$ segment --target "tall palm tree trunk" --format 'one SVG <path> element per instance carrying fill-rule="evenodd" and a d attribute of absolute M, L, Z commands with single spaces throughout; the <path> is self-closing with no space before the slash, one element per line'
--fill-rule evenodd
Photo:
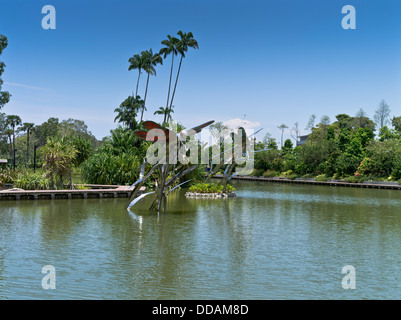
<path fill-rule="evenodd" d="M 28 165 L 29 159 L 29 146 L 30 136 L 30 132 L 28 128 L 27 133 L 27 146 L 26 161 Z"/>
<path fill-rule="evenodd" d="M 167 99 L 166 108 L 168 109 L 169 100 L 170 96 L 171 84 L 173 69 L 174 57 L 174 53 L 172 53 L 172 61 L 170 75 L 169 86 Z"/>
<path fill-rule="evenodd" d="M 9 140 L 9 150 L 11 158 L 13 157 L 12 146 L 13 146 L 12 143 L 12 135 L 9 134 L 8 136 Z"/>
<path fill-rule="evenodd" d="M 180 72 L 183 56 L 182 54 L 181 56 L 179 66 L 177 74 L 175 83 L 174 88 L 171 99 L 170 105 L 170 109 L 172 108 L 173 100 L 174 98 L 177 85 Z"/>
<path fill-rule="evenodd" d="M 142 109 L 140 121 L 141 123 L 143 119 L 143 114 L 145 109 L 146 103 L 146 101 L 148 86 L 150 74 L 148 73 L 147 77 L 146 90 L 145 88 L 144 103 Z"/>
<path fill-rule="evenodd" d="M 15 126 L 12 127 L 13 131 L 13 148 L 12 152 L 13 166 L 15 163 Z"/>
<path fill-rule="evenodd" d="M 137 97 L 138 89 L 139 82 L 141 73 L 141 68 L 138 69 L 139 71 L 137 82 L 136 89 L 135 99 Z"/>

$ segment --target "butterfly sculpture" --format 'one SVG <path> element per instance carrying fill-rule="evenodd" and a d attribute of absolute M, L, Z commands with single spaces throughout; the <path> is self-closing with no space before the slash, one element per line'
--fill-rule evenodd
<path fill-rule="evenodd" d="M 144 121 L 143 126 L 149 131 L 143 130 L 139 130 L 134 132 L 137 136 L 148 141 L 154 142 L 157 141 L 164 141 L 168 142 L 172 136 L 176 135 L 177 138 L 182 140 L 186 137 L 193 135 L 200 132 L 204 128 L 208 126 L 214 122 L 214 120 L 210 121 L 190 129 L 184 129 L 177 133 L 169 129 L 164 127 L 153 121 Z M 154 135 L 158 132 L 164 134 L 164 136 Z M 154 130 L 157 131 L 152 134 L 149 130 Z"/>
<path fill-rule="evenodd" d="M 126 190 L 133 189 L 126 208 L 129 209 L 140 200 L 146 196 L 151 194 L 155 194 L 149 210 L 157 209 L 158 212 L 162 212 L 166 209 L 167 197 L 171 191 L 184 184 L 190 181 L 190 180 L 185 181 L 174 187 L 173 184 L 179 179 L 195 169 L 197 168 L 197 164 L 192 166 L 172 163 L 172 164 L 163 162 L 162 159 L 152 166 L 145 176 L 146 159 L 143 162 L 139 179 Z M 177 133 L 160 125 L 153 121 L 146 121 L 142 124 L 146 130 L 139 130 L 134 132 L 136 136 L 150 142 L 154 142 L 158 141 L 167 143 L 173 140 L 176 141 L 184 141 L 186 137 L 194 135 L 198 133 L 204 128 L 215 122 L 213 120 L 189 129 L 184 129 Z M 143 185 L 156 171 L 157 169 L 160 177 L 155 182 L 156 190 L 138 196 L 140 190 Z"/>

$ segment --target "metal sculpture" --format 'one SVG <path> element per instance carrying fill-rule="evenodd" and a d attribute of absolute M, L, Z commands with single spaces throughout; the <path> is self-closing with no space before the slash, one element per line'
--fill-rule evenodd
<path fill-rule="evenodd" d="M 225 164 L 226 166 L 222 178 L 219 183 L 223 186 L 223 193 L 225 193 L 227 188 L 227 184 L 230 179 L 234 176 L 239 172 L 233 173 L 232 172 L 236 164 L 236 160 L 242 157 L 246 156 L 247 150 L 247 145 L 251 136 L 247 137 L 245 129 L 242 127 L 237 128 L 237 133 L 233 132 L 231 134 L 231 138 L 229 148 L 213 157 L 220 157 L 219 163 L 212 170 L 212 160 L 210 166 L 211 169 L 205 180 L 205 183 L 209 181 Z M 230 156 L 228 159 L 223 159 L 227 151 Z"/>
<path fill-rule="evenodd" d="M 166 162 L 160 160 L 145 174 L 145 168 L 148 163 L 145 159 L 141 167 L 141 172 L 138 180 L 126 190 L 133 189 L 127 205 L 127 209 L 131 208 L 136 203 L 148 195 L 155 194 L 149 210 L 156 210 L 160 213 L 165 211 L 167 202 L 167 196 L 174 190 L 180 186 L 190 181 L 190 180 L 183 182 L 176 186 L 173 185 L 177 180 L 194 170 L 199 165 L 186 165 L 174 163 L 169 163 L 170 156 L 165 158 Z M 190 129 L 186 129 L 182 130 L 178 133 L 162 126 L 152 121 L 144 121 L 143 126 L 148 130 L 139 130 L 134 132 L 137 136 L 148 141 L 154 142 L 158 141 L 165 145 L 169 144 L 169 148 L 165 148 L 165 152 L 164 156 L 167 156 L 170 150 L 174 149 L 175 144 L 181 144 L 186 138 L 198 133 L 204 128 L 215 122 L 213 120 Z M 159 176 L 155 183 L 155 191 L 149 192 L 138 196 L 140 190 L 144 183 L 157 171 Z M 154 135 L 151 130 L 158 130 L 163 133 L 160 135 Z"/>

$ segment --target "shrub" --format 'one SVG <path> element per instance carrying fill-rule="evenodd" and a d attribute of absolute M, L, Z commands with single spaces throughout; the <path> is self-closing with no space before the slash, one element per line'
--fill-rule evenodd
<path fill-rule="evenodd" d="M 262 169 L 253 169 L 252 174 L 251 172 L 251 176 L 262 176 L 264 174 L 264 170 Z"/>
<path fill-rule="evenodd" d="M 81 190 L 85 190 L 90 189 L 84 184 L 76 184 L 75 186 L 74 184 L 74 189 Z"/>
<path fill-rule="evenodd" d="M 48 171 L 52 187 L 62 188 L 64 184 L 64 180 L 65 176 L 69 174 L 71 179 L 72 169 L 77 151 L 70 141 L 63 137 L 59 139 L 50 137 L 48 138 L 45 146 L 41 148 L 42 155 L 43 159 L 43 169 Z"/>
<path fill-rule="evenodd" d="M 367 157 L 362 160 L 357 170 L 354 174 L 355 177 L 359 177 L 364 175 L 371 174 L 377 175 L 378 168 L 378 164 L 374 161 L 371 159 Z"/>
<path fill-rule="evenodd" d="M 199 193 L 222 193 L 223 189 L 223 186 L 218 184 L 212 183 L 197 183 L 192 185 L 189 189 L 190 192 Z M 229 194 L 230 193 L 234 191 L 236 189 L 234 187 L 228 184 L 227 183 L 226 190 Z"/>
<path fill-rule="evenodd" d="M 315 177 L 316 182 L 317 181 L 327 181 L 328 179 L 326 175 L 324 174 L 322 174 Z"/>
<path fill-rule="evenodd" d="M 276 177 L 280 175 L 280 173 L 272 170 L 267 170 L 263 173 L 263 177 Z"/>
<path fill-rule="evenodd" d="M 345 181 L 351 183 L 359 183 L 363 182 L 367 179 L 366 176 L 358 176 L 360 177 L 354 176 L 349 176 L 344 178 Z"/>
<path fill-rule="evenodd" d="M 85 161 L 82 165 L 82 175 L 85 181 L 90 184 L 123 185 L 131 184 L 137 180 L 139 176 L 139 168 L 141 164 L 139 157 L 133 154 L 123 153 L 119 154 L 115 154 L 111 152 L 104 151 L 95 154 Z"/>
<path fill-rule="evenodd" d="M 335 173 L 333 176 L 334 181 L 335 180 L 340 179 L 340 174 L 339 173 Z"/>
<path fill-rule="evenodd" d="M 353 155 L 346 153 L 341 153 L 336 160 L 336 172 L 341 176 L 346 176 L 354 174 L 357 170 L 359 165 L 360 165 L 361 159 Z"/>
<path fill-rule="evenodd" d="M 0 172 L 0 186 L 4 186 L 6 184 L 12 184 L 16 178 L 19 172 L 20 171 L 16 171 L 9 169 L 1 169 Z"/>
<path fill-rule="evenodd" d="M 395 161 L 392 173 L 391 174 L 392 178 L 396 180 L 401 179 L 401 159 L 397 158 Z"/>
<path fill-rule="evenodd" d="M 287 170 L 289 171 L 283 172 L 280 174 L 280 177 L 282 177 L 293 180 L 294 179 L 298 176 L 295 173 L 294 174 L 292 170 Z"/>
<path fill-rule="evenodd" d="M 49 189 L 51 184 L 49 179 L 39 173 L 24 172 L 20 173 L 19 173 L 14 181 L 14 187 L 19 188 L 26 190 L 47 190 Z"/>

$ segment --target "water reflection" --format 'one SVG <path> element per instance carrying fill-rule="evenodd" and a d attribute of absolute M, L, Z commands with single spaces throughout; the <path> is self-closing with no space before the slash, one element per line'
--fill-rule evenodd
<path fill-rule="evenodd" d="M 400 265 L 401 243 L 399 206 L 401 202 L 398 191 L 241 182 L 236 184 L 238 197 L 229 199 L 186 199 L 183 191 L 172 193 L 168 200 L 168 212 L 160 215 L 146 211 L 153 199 L 143 199 L 129 211 L 125 210 L 126 199 L 102 199 L 35 201 L 2 201 L 0 220 L 0 299 L 264 299 L 399 299 L 401 279 Z M 54 265 L 57 273 L 57 289 L 48 291 L 41 289 L 41 267 L 48 264 Z M 341 268 L 349 263 L 357 269 L 357 290 L 343 290 L 341 286 Z"/>

